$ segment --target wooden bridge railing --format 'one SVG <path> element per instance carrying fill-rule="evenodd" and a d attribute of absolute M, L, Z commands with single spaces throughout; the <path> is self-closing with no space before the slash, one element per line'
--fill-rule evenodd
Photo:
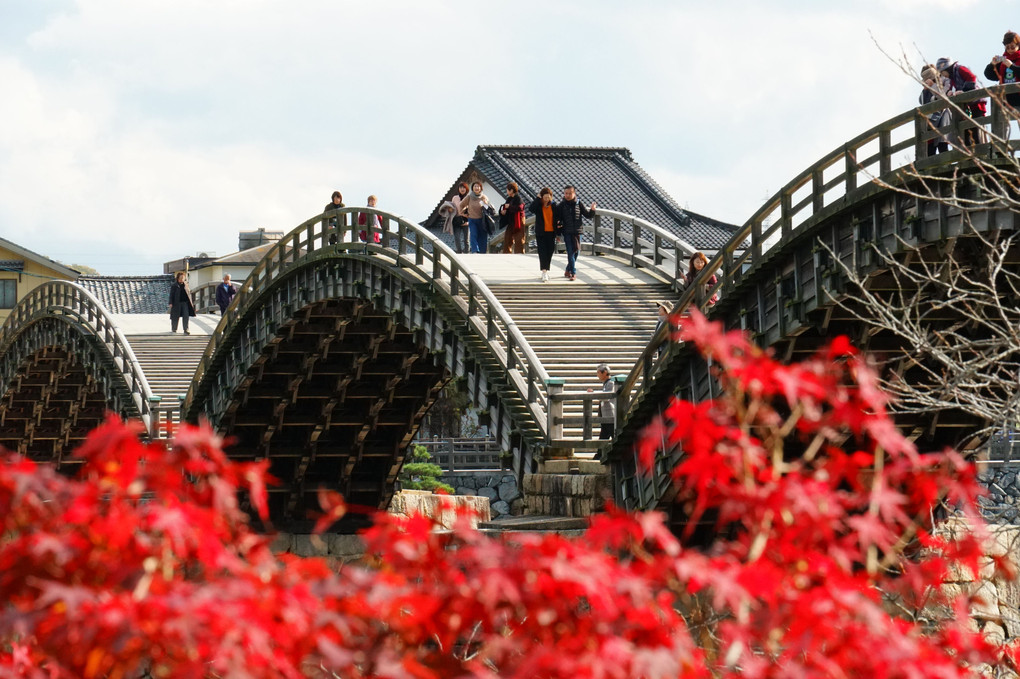
<path fill-rule="evenodd" d="M 1017 117 L 1005 103 L 1005 93 L 1020 92 L 1020 85 L 1007 85 L 955 95 L 949 100 L 938 100 L 898 115 L 870 129 L 835 149 L 795 177 L 760 207 L 704 269 L 698 281 L 683 292 L 675 308 L 684 310 L 693 303 L 706 312 L 713 295 L 723 298 L 776 249 L 785 246 L 788 242 L 826 217 L 854 202 L 856 194 L 870 189 L 874 179 L 883 177 L 895 182 L 898 173 L 910 168 L 925 171 L 971 159 L 967 153 L 957 150 L 928 157 L 928 142 L 943 140 L 956 145 L 968 131 L 977 130 L 982 142 L 970 148 L 974 156 L 989 159 L 1005 153 L 1013 154 L 1020 146 L 1020 141 L 1009 141 L 1009 122 Z M 621 386 L 618 403 L 620 420 L 625 421 L 627 415 L 649 385 L 660 346 L 671 341 L 668 329 L 663 327 L 654 337 Z M 929 115 L 947 108 L 954 108 L 953 125 L 936 130 L 929 122 Z M 988 100 L 990 104 L 986 117 L 970 118 L 958 111 L 980 98 Z M 719 274 L 717 283 L 709 288 L 699 283 L 715 273 Z"/>
<path fill-rule="evenodd" d="M 150 437 L 157 438 L 161 435 L 159 398 L 153 395 L 136 357 L 125 337 L 116 326 L 113 317 L 94 295 L 76 283 L 67 281 L 50 281 L 39 286 L 28 293 L 11 312 L 0 329 L 0 355 L 5 354 L 19 334 L 31 323 L 45 317 L 60 317 L 88 332 L 104 344 L 109 353 L 110 358 L 122 373 L 127 390 Z"/>
<path fill-rule="evenodd" d="M 211 337 L 207 348 L 199 363 L 184 405 L 184 412 L 189 411 L 196 396 L 196 388 L 211 365 L 216 352 L 227 338 L 227 331 L 253 309 L 262 294 L 270 289 L 276 281 L 308 257 L 318 254 L 350 252 L 368 254 L 387 260 L 396 268 L 414 271 L 460 307 L 474 332 L 486 340 L 519 396 L 541 428 L 546 422 L 547 400 L 539 385 L 545 385 L 549 377 L 514 321 L 478 275 L 467 269 L 459 257 L 433 233 L 400 217 L 376 209 L 351 207 L 338 209 L 308 219 L 283 237 L 256 266 L 241 286 Z M 361 213 L 369 215 L 366 225 L 359 225 L 357 217 Z M 364 230 L 368 232 L 367 242 L 360 241 L 358 233 Z M 380 243 L 374 243 L 376 234 L 380 235 Z"/>
<path fill-rule="evenodd" d="M 633 215 L 599 208 L 590 223 L 586 220 L 583 224 L 583 233 L 589 237 L 589 242 L 582 239 L 581 248 L 582 253 L 611 255 L 627 261 L 633 267 L 655 271 L 665 280 L 669 281 L 676 291 L 681 289 L 689 259 L 697 251 L 694 247 L 668 230 Z M 491 252 L 502 247 L 505 233 L 501 231 L 494 235 L 488 244 Z M 534 223 L 534 216 L 526 219 L 526 228 L 531 229 Z"/>
<path fill-rule="evenodd" d="M 432 457 L 432 461 L 446 472 L 496 471 L 502 469 L 500 444 L 494 439 L 450 438 L 440 439 L 428 439 L 414 440 L 410 446 L 424 446 Z"/>

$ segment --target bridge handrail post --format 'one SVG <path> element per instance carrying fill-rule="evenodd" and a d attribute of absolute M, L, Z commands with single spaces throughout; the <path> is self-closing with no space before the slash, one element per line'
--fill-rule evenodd
<path fill-rule="evenodd" d="M 565 380 L 561 378 L 546 378 L 545 383 L 548 397 L 547 418 L 547 442 L 563 439 L 563 425 L 562 421 L 563 413 L 563 396 Z"/>
<path fill-rule="evenodd" d="M 631 225 L 632 238 L 631 239 L 631 266 L 637 267 L 638 257 L 640 254 L 640 243 L 641 225 L 636 219 Z"/>

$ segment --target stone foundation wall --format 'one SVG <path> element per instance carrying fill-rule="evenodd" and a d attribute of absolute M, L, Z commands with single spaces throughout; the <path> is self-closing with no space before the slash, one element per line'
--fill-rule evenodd
<path fill-rule="evenodd" d="M 525 514 L 573 517 L 585 517 L 603 510 L 607 497 L 611 497 L 610 477 L 606 475 L 584 474 L 528 474 L 524 476 Z"/>
<path fill-rule="evenodd" d="M 991 643 L 1000 644 L 1020 639 L 1020 579 L 1003 579 L 995 575 L 992 557 L 1011 556 L 1013 563 L 1020 563 L 1020 527 L 1009 525 L 989 525 L 991 539 L 984 549 L 986 556 L 981 559 L 979 573 L 975 576 L 967 569 L 954 569 L 954 579 L 944 586 L 946 594 L 951 596 L 966 595 L 976 597 L 969 613 L 975 629 L 982 632 Z M 947 535 L 962 534 L 970 531 L 968 523 L 961 519 L 948 519 L 935 533 Z"/>
<path fill-rule="evenodd" d="M 524 503 L 515 475 L 504 471 L 494 471 L 490 472 L 447 472 L 439 480 L 455 488 L 456 496 L 479 496 L 488 498 L 492 518 L 497 519 L 501 517 L 520 515 L 524 510 Z"/>
<path fill-rule="evenodd" d="M 1020 474 L 1020 467 L 1016 463 L 1007 465 L 982 465 L 978 477 L 988 490 L 990 494 L 979 498 L 979 507 L 985 520 L 999 524 L 1020 524 Z"/>

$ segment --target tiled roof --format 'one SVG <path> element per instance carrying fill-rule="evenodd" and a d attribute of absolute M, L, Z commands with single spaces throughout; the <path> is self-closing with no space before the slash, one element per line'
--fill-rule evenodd
<path fill-rule="evenodd" d="M 576 187 L 579 199 L 585 203 L 596 201 L 601 208 L 634 215 L 670 231 L 698 249 L 715 250 L 726 244 L 737 230 L 737 226 L 718 221 L 683 209 L 636 163 L 627 148 L 534 146 L 478 146 L 469 165 L 444 196 L 444 200 L 455 192 L 457 184 L 480 175 L 491 185 L 501 190 L 510 181 L 514 181 L 521 187 L 521 196 L 530 204 L 543 186 L 550 186 L 558 199 L 565 184 L 572 184 Z M 438 205 L 425 223 L 430 228 L 435 228 L 438 218 Z"/>
<path fill-rule="evenodd" d="M 32 260 L 61 274 L 70 280 L 74 280 L 79 276 L 79 272 L 56 261 L 27 249 L 4 238 L 0 238 L 0 246 L 9 250 L 27 259 Z"/>
<path fill-rule="evenodd" d="M 94 295 L 111 313 L 128 314 L 134 313 L 141 314 L 166 313 L 173 275 L 168 274 L 153 276 L 80 276 L 77 282 Z"/>
<path fill-rule="evenodd" d="M 275 240 L 257 246 L 236 252 L 214 259 L 204 262 L 200 265 L 191 267 L 197 269 L 210 266 L 221 265 L 241 265 L 248 264 L 255 265 L 262 259 L 269 250 L 277 244 Z"/>

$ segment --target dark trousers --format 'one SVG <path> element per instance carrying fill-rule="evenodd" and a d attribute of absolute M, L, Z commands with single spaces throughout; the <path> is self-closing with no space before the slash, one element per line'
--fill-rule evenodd
<path fill-rule="evenodd" d="M 461 226 L 452 226 L 453 231 L 455 248 L 455 253 L 467 253 L 470 251 L 469 232 L 469 228 L 466 222 Z"/>
<path fill-rule="evenodd" d="M 565 271 L 572 274 L 576 274 L 576 261 L 579 253 L 580 241 L 580 234 L 572 234 L 564 233 L 563 236 L 566 248 L 567 260 Z"/>
<path fill-rule="evenodd" d="M 600 432 L 600 440 L 605 440 L 612 439 L 614 435 L 615 431 L 615 423 L 606 423 L 602 424 Z"/>
<path fill-rule="evenodd" d="M 554 232 L 548 232 L 544 231 L 536 231 L 535 235 L 536 245 L 538 251 L 540 264 L 540 270 L 545 271 L 549 270 L 553 254 L 555 250 L 556 236 Z"/>
<path fill-rule="evenodd" d="M 179 317 L 182 320 L 184 333 L 188 331 L 190 314 L 188 302 L 184 301 L 171 306 L 170 314 L 172 330 L 173 332 L 177 332 L 178 321 Z"/>

